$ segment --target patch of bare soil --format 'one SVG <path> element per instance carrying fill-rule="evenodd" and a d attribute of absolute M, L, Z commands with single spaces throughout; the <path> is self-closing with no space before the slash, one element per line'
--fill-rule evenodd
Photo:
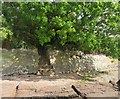
<path fill-rule="evenodd" d="M 82 93 L 85 93 L 87 97 L 118 97 L 118 91 L 114 89 L 112 85 L 106 82 L 107 83 L 101 83 L 97 81 L 87 82 L 81 82 L 80 78 L 76 78 L 79 77 L 74 74 L 67 74 L 69 75 L 64 75 L 51 77 L 45 76 L 29 75 L 25 75 L 7 76 L 3 76 L 2 85 L 2 97 L 55 97 L 55 96 L 60 97 L 69 97 L 69 99 L 72 99 L 72 97 L 77 97 L 77 95 L 73 89 L 70 87 L 73 85 L 75 85 L 78 90 Z M 19 86 L 17 91 L 16 88 L 16 87 L 19 82 Z M 51 98 L 54 99 L 56 98 Z M 41 99 L 43 98 L 39 98 Z M 63 98 L 65 99 L 67 98 Z"/>

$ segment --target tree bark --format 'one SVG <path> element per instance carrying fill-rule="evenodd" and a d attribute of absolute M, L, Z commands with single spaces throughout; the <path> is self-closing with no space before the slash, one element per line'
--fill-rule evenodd
<path fill-rule="evenodd" d="M 38 64 L 39 68 L 45 69 L 48 68 L 50 69 L 51 68 L 50 61 L 50 60 L 47 47 L 46 46 L 42 46 L 40 45 L 36 48 L 38 49 L 38 53 L 40 57 L 39 56 L 39 60 Z"/>

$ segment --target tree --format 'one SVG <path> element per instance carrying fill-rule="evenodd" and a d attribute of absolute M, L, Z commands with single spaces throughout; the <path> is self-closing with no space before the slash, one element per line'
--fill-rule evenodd
<path fill-rule="evenodd" d="M 119 44 L 115 41 L 117 40 L 112 40 L 110 36 L 113 35 L 119 34 L 120 32 L 119 30 L 120 24 L 119 12 L 120 8 L 119 3 L 115 2 L 114 3 L 110 2 L 63 2 L 59 3 L 53 2 L 19 2 L 21 3 L 16 2 L 12 2 L 8 3 L 7 2 L 3 4 L 3 16 L 6 20 L 8 25 L 13 33 L 13 38 L 15 38 L 18 42 L 23 41 L 28 45 L 36 47 L 38 49 L 38 53 L 42 56 L 42 60 L 48 64 L 50 65 L 49 58 L 47 55 L 47 45 L 55 46 L 57 48 L 64 48 L 64 46 L 69 45 L 75 45 L 77 46 L 72 46 L 86 53 L 96 52 L 111 53 L 115 56 L 118 55 L 118 50 L 117 45 Z"/>

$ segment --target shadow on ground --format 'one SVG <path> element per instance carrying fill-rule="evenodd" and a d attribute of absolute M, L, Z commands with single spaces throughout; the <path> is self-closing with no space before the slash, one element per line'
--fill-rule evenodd
<path fill-rule="evenodd" d="M 59 79 L 70 79 L 77 80 L 86 81 L 90 81 L 94 82 L 96 80 L 92 79 L 101 74 L 108 74 L 108 72 L 104 71 L 100 72 L 102 71 L 97 71 L 93 72 L 89 72 L 91 73 L 86 72 L 78 73 L 65 74 L 61 74 L 50 76 L 42 76 L 38 75 L 40 76 L 32 74 L 26 75 L 20 75 L 16 74 L 10 75 L 4 75 L 2 76 L 2 80 L 18 81 L 38 81 L 42 79 L 43 80 L 50 80 L 48 81 L 52 80 L 53 81 Z"/>

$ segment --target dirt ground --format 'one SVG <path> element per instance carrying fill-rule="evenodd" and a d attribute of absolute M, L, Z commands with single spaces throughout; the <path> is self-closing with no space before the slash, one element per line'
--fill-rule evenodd
<path fill-rule="evenodd" d="M 45 99 L 47 98 L 46 97 L 50 97 L 46 99 L 57 99 L 58 99 L 58 98 L 50 98 L 51 97 L 64 97 L 64 99 L 78 99 L 78 97 L 74 90 L 70 87 L 73 85 L 75 85 L 78 90 L 82 93 L 85 93 L 87 97 L 89 97 L 88 99 L 91 99 L 90 96 L 93 99 L 97 99 L 94 97 L 103 97 L 99 99 L 103 99 L 104 96 L 105 98 L 106 99 L 119 99 L 113 97 L 118 97 L 119 92 L 109 83 L 109 80 L 112 80 L 116 82 L 118 79 L 118 67 L 117 61 L 115 64 L 111 64 L 114 66 L 111 66 L 106 69 L 107 73 L 98 75 L 90 80 L 83 81 L 79 75 L 75 74 L 65 74 L 57 75 L 52 77 L 48 76 L 29 75 L 22 75 L 6 76 L 2 76 L 2 81 L 1 79 L 2 87 L 2 97 L 7 97 L 6 99 L 9 97 L 14 97 L 12 98 L 19 97 L 39 97 L 38 99 Z M 16 87 L 19 82 L 19 87 L 17 91 L 16 92 Z M 44 98 L 39 98 L 41 97 L 45 97 Z M 115 65 L 116 63 L 116 67 Z"/>
<path fill-rule="evenodd" d="M 76 96 L 76 94 L 71 87 L 71 85 L 75 85 L 78 90 L 82 92 L 80 93 L 84 93 L 88 96 L 87 97 L 118 97 L 118 91 L 115 89 L 114 89 L 112 85 L 108 83 L 101 83 L 97 81 L 88 81 L 84 82 L 79 79 L 73 78 L 76 76 L 74 75 L 63 75 L 59 77 L 52 77 L 31 75 L 20 75 L 16 76 L 4 76 L 2 82 L 2 97 L 42 97 L 46 96 L 50 97 L 55 96 L 68 96 L 66 97 L 72 96 Z M 16 87 L 18 83 L 20 83 L 19 86 L 18 90 L 16 92 Z M 114 98 L 110 98 L 112 99 Z"/>

